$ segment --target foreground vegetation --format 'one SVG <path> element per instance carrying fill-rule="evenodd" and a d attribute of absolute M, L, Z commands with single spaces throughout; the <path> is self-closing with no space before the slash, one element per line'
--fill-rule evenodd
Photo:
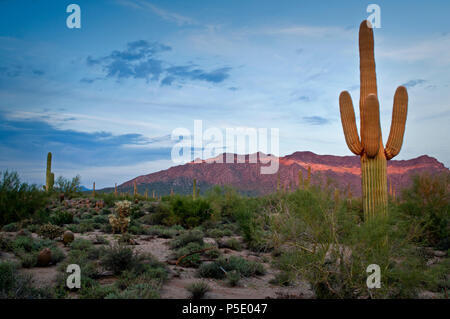
<path fill-rule="evenodd" d="M 185 287 L 190 298 L 202 298 L 214 292 L 213 283 L 240 290 L 251 278 L 270 277 L 270 287 L 291 287 L 295 290 L 299 281 L 307 281 L 315 298 L 414 298 L 426 296 L 446 298 L 449 286 L 450 180 L 450 175 L 430 176 L 424 175 L 415 177 L 411 188 L 404 191 L 400 199 L 389 201 L 389 216 L 364 222 L 361 201 L 355 198 L 347 198 L 330 186 L 309 186 L 289 192 L 281 192 L 257 198 L 242 196 L 232 189 L 217 187 L 194 199 L 190 196 L 173 195 L 155 199 L 143 196 L 104 194 L 88 195 L 77 192 L 79 179 L 67 180 L 59 177 L 51 193 L 20 182 L 16 173 L 3 172 L 0 184 L 0 298 L 159 298 L 166 284 L 180 276 L 181 269 L 192 270 L 196 279 Z M 116 202 L 129 199 L 129 222 L 126 233 L 113 233 L 110 215 L 116 213 Z M 29 275 L 37 267 L 53 267 L 58 273 L 57 279 L 37 288 Z M 66 288 L 66 269 L 69 264 L 81 265 L 81 289 Z M 381 289 L 367 289 L 367 266 L 371 264 L 378 264 L 381 270 Z M 141 250 L 145 243 L 160 240 L 169 252 L 166 259 Z"/>

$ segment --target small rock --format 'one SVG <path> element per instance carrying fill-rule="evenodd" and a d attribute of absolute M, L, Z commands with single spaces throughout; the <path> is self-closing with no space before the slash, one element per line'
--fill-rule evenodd
<path fill-rule="evenodd" d="M 51 260 L 51 252 L 49 248 L 45 248 L 39 252 L 38 256 L 37 265 L 43 267 L 47 266 L 50 264 Z"/>
<path fill-rule="evenodd" d="M 433 253 L 435 257 L 445 257 L 447 254 L 448 253 L 444 251 L 434 250 Z"/>

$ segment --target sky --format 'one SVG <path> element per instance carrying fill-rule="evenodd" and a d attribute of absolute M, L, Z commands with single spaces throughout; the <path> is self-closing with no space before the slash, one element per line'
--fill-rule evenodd
<path fill-rule="evenodd" d="M 194 120 L 202 120 L 203 129 L 244 127 L 263 128 L 279 128 L 279 150 L 274 154 L 283 156 L 298 151 L 311 151 L 319 154 L 352 155 L 346 145 L 340 120 L 338 99 L 340 91 L 349 90 L 355 106 L 359 104 L 359 73 L 358 34 L 359 24 L 371 14 L 365 10 L 372 2 L 380 6 L 381 28 L 374 29 L 377 78 L 383 139 L 386 143 L 390 127 L 394 92 L 400 84 L 408 87 L 409 107 L 403 147 L 396 159 L 408 159 L 427 154 L 450 166 L 449 130 L 450 102 L 450 2 L 446 1 L 336 1 L 202 0 L 194 1 L 120 0 L 102 1 L 0 0 L 0 170 L 16 170 L 25 182 L 44 184 L 47 151 L 53 153 L 53 173 L 70 178 L 80 174 L 82 184 L 90 187 L 95 180 L 97 188 L 105 187 L 176 165 L 171 159 L 171 149 L 177 141 L 170 138 L 173 130 L 180 127 L 193 131 Z M 81 7 L 81 28 L 68 28 L 66 7 L 73 2 Z"/>

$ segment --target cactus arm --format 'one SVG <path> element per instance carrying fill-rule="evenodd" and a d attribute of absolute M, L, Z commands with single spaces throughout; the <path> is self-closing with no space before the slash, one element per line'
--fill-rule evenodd
<path fill-rule="evenodd" d="M 376 94 L 371 94 L 366 97 L 365 102 L 363 106 L 363 114 L 361 131 L 362 133 L 362 145 L 366 154 L 370 159 L 376 156 L 380 148 L 381 132 L 379 113 L 379 103 Z"/>
<path fill-rule="evenodd" d="M 343 91 L 340 95 L 339 99 L 341 119 L 342 124 L 345 138 L 347 144 L 350 150 L 356 155 L 360 155 L 363 150 L 359 137 L 356 125 L 355 116 L 354 110 L 350 94 L 346 91 Z"/>
<path fill-rule="evenodd" d="M 395 92 L 394 101 L 390 133 L 385 149 L 385 153 L 387 160 L 389 160 L 396 156 L 399 153 L 402 146 L 407 114 L 408 102 L 408 94 L 406 88 L 403 86 L 399 86 Z"/>
<path fill-rule="evenodd" d="M 365 98 L 370 94 L 374 94 L 377 95 L 377 91 L 376 74 L 375 68 L 374 47 L 374 42 L 373 29 L 368 27 L 369 22 L 366 20 L 361 23 L 359 31 L 359 42 L 360 64 L 360 106 L 361 128 L 364 114 L 363 106 Z M 364 132 L 361 129 L 361 139 L 363 139 Z"/>

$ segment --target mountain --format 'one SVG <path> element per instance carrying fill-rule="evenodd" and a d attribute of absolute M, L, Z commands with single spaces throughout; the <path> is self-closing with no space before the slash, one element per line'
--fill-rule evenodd
<path fill-rule="evenodd" d="M 158 195 L 169 194 L 172 188 L 175 193 L 191 193 L 193 180 L 195 177 L 198 187 L 203 191 L 215 185 L 230 185 L 242 192 L 250 195 L 265 194 L 276 191 L 278 176 L 282 188 L 298 187 L 298 171 L 302 170 L 303 178 L 307 177 L 307 168 L 311 167 L 312 176 L 311 180 L 313 184 L 322 183 L 329 183 L 343 190 L 351 188 L 353 195 L 361 195 L 360 158 L 357 156 L 344 156 L 320 155 L 310 152 L 296 152 L 279 158 L 279 169 L 277 174 L 261 174 L 261 166 L 267 166 L 259 161 L 269 156 L 262 153 L 252 154 L 258 157 L 257 163 L 249 162 L 249 155 L 239 156 L 242 163 L 237 163 L 238 155 L 234 154 L 222 154 L 215 158 L 195 161 L 150 174 L 137 177 L 118 186 L 120 191 L 125 192 L 133 189 L 134 180 L 141 194 L 148 188 L 150 194 L 154 189 Z M 443 164 L 434 158 L 425 155 L 409 160 L 388 160 L 388 182 L 397 193 L 402 189 L 410 185 L 412 175 L 424 172 L 428 172 L 432 174 L 450 171 Z M 233 157 L 235 162 L 225 161 L 227 155 Z M 215 163 L 221 156 L 224 163 Z"/>

